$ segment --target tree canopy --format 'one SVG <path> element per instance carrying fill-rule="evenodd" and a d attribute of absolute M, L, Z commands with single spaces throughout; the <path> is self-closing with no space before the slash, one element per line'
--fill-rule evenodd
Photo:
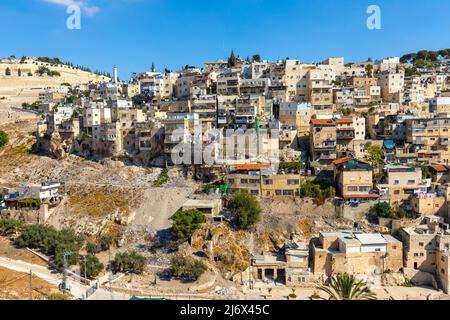
<path fill-rule="evenodd" d="M 328 300 L 376 300 L 376 295 L 371 291 L 367 285 L 367 283 L 361 280 L 359 281 L 352 275 L 345 274 L 341 275 L 334 276 L 330 278 L 329 283 L 318 287 L 318 289 L 329 295 Z"/>
<path fill-rule="evenodd" d="M 100 262 L 98 258 L 91 254 L 88 254 L 88 255 L 81 258 L 80 261 L 80 271 L 82 276 L 86 275 L 87 278 L 93 279 L 97 277 L 102 271 L 104 269 L 104 265 Z"/>
<path fill-rule="evenodd" d="M 388 218 L 393 218 L 393 213 L 391 208 L 389 204 L 385 202 L 379 202 L 381 203 L 377 203 L 373 208 L 377 217 Z"/>
<path fill-rule="evenodd" d="M 171 261 L 171 273 L 174 277 L 179 278 L 187 279 L 188 280 L 195 281 L 207 270 L 207 266 L 201 261 L 197 259 L 191 257 L 187 257 L 182 255 L 178 255 L 173 257 Z"/>
<path fill-rule="evenodd" d="M 179 211 L 175 213 L 173 217 L 172 216 L 173 224 L 172 229 L 179 239 L 184 240 L 190 238 L 195 231 L 200 227 L 200 225 L 206 221 L 205 215 L 201 212 L 195 209 L 191 209 L 189 210 Z"/>
<path fill-rule="evenodd" d="M 236 218 L 238 227 L 244 229 L 246 229 L 258 222 L 260 218 L 261 209 L 259 204 L 257 200 L 253 195 L 243 192 L 239 192 L 234 195 L 228 206 L 228 207 Z"/>
<path fill-rule="evenodd" d="M 118 253 L 115 257 L 111 264 L 113 272 L 132 272 L 137 274 L 141 274 L 144 271 L 146 263 L 146 258 L 138 253 L 136 250 L 131 250 L 133 251 L 122 253 Z"/>
<path fill-rule="evenodd" d="M 228 67 L 232 67 L 236 66 L 236 58 L 233 50 L 232 50 L 228 59 Z"/>
<path fill-rule="evenodd" d="M 367 146 L 367 151 L 366 160 L 370 162 L 374 170 L 377 169 L 383 164 L 385 155 L 383 147 L 377 145 L 373 145 L 369 143 Z"/>

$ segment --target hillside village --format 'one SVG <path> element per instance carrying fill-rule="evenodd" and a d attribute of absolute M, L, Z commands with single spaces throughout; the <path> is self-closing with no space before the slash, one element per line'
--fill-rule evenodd
<path fill-rule="evenodd" d="M 320 288 L 332 277 L 345 274 L 364 281 L 379 299 L 449 299 L 450 205 L 450 48 L 362 62 L 347 62 L 342 58 L 331 58 L 319 63 L 303 63 L 295 59 L 264 61 L 259 54 L 243 59 L 232 51 L 227 59 L 207 62 L 201 67 L 187 65 L 181 70 L 148 71 L 133 74 L 128 82 L 119 79 L 116 65 L 111 75 L 63 63 L 57 58 L 0 59 L 0 131 L 9 137 L 0 146 L 0 268 L 4 257 L 33 264 L 29 255 L 60 271 L 71 270 L 72 289 L 59 286 L 60 291 L 74 298 L 86 298 L 94 292 L 106 299 L 113 294 L 148 297 L 215 299 L 308 299 L 327 297 Z"/>

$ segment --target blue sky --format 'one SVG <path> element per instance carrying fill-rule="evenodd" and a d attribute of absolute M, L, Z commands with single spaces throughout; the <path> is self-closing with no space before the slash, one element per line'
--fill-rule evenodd
<path fill-rule="evenodd" d="M 175 70 L 186 64 L 201 66 L 204 61 L 227 57 L 231 49 L 243 57 L 259 52 L 264 59 L 273 60 L 279 58 L 298 58 L 304 62 L 319 62 L 330 56 L 344 56 L 347 61 L 365 60 L 369 57 L 378 58 L 398 55 L 422 49 L 435 49 L 450 48 L 450 0 L 423 1 L 419 0 L 323 0 L 319 1 L 305 0 L 128 0 L 1 0 L 0 5 L 0 28 L 7 31 L 1 34 L 0 56 L 5 57 L 13 54 L 19 57 L 23 55 L 56 57 L 95 69 L 110 71 L 114 64 L 118 64 L 120 77 L 125 80 L 134 72 L 149 70 L 153 61 L 159 70 L 165 67 Z M 81 31 L 66 29 L 67 3 L 80 2 L 82 9 Z M 367 15 L 366 10 L 371 3 L 381 7 L 382 30 L 369 30 L 366 26 Z"/>

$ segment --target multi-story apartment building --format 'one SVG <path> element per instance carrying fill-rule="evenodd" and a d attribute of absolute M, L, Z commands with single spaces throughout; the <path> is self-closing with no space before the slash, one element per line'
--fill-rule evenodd
<path fill-rule="evenodd" d="M 449 279 L 450 267 L 449 262 L 450 234 L 448 230 L 448 225 L 444 224 L 443 218 L 434 216 L 427 216 L 425 222 L 427 223 L 413 227 L 400 229 L 400 234 L 402 238 L 404 252 L 403 253 L 404 267 L 430 273 L 434 275 L 446 293 L 449 291 Z"/>
<path fill-rule="evenodd" d="M 310 125 L 310 152 L 311 160 L 319 162 L 321 164 L 329 164 L 337 158 L 337 154 L 336 150 L 337 144 L 337 139 L 336 124 L 333 119 L 312 119 Z"/>
<path fill-rule="evenodd" d="M 414 194 L 422 193 L 426 193 L 431 184 L 431 180 L 422 179 L 422 171 L 420 167 L 411 167 L 403 165 L 391 164 L 385 167 L 385 170 L 387 177 L 386 183 L 377 184 L 377 188 L 379 189 L 382 200 L 390 203 L 391 207 L 402 206 L 408 208 L 412 208 L 411 201 Z"/>
<path fill-rule="evenodd" d="M 299 194 L 301 183 L 301 178 L 300 174 L 279 174 L 273 171 L 270 164 L 247 164 L 245 165 L 237 165 L 231 168 L 229 173 L 227 174 L 226 181 L 229 187 L 230 193 L 241 192 L 247 192 L 256 196 L 265 197 L 290 196 L 298 196 Z"/>
<path fill-rule="evenodd" d="M 436 114 L 450 114 L 450 97 L 435 97 L 429 101 L 430 107 L 430 112 Z"/>
<path fill-rule="evenodd" d="M 448 164 L 450 160 L 450 154 L 449 150 L 450 142 L 450 135 L 449 130 L 450 118 L 444 117 L 438 117 L 434 118 L 419 118 L 406 120 L 406 142 L 413 144 L 415 146 L 415 150 L 418 162 L 431 163 L 435 162 Z"/>
<path fill-rule="evenodd" d="M 367 163 L 348 157 L 344 158 L 338 159 L 333 162 L 334 168 L 334 179 L 337 186 L 337 193 L 347 201 L 359 201 L 372 200 L 378 198 L 378 195 L 373 192 L 373 184 L 372 167 Z"/>
<path fill-rule="evenodd" d="M 384 102 L 395 102 L 399 103 L 403 102 L 404 95 L 405 75 L 403 69 L 398 72 L 394 71 L 385 71 L 380 74 L 378 80 L 378 85 L 381 89 L 381 96 Z"/>
<path fill-rule="evenodd" d="M 223 74 L 218 75 L 217 82 L 217 93 L 220 95 L 240 95 L 240 91 L 241 75 L 240 70 L 230 70 L 230 71 L 222 73 Z"/>
<path fill-rule="evenodd" d="M 194 142 L 201 142 L 201 136 L 202 132 L 196 132 L 196 125 L 198 129 L 201 125 L 199 119 L 199 115 L 194 113 L 175 113 L 171 114 L 167 114 L 167 119 L 163 120 L 164 130 L 164 151 L 167 161 L 171 160 L 173 151 L 178 154 L 184 150 L 173 150 L 177 145 L 186 144 L 190 144 Z M 191 159 L 191 154 L 186 155 Z"/>
<path fill-rule="evenodd" d="M 211 127 L 216 126 L 217 118 L 217 95 L 200 95 L 189 102 L 191 106 L 190 108 L 190 112 L 198 114 L 200 121 L 210 123 Z"/>
<path fill-rule="evenodd" d="M 291 102 L 289 103 L 281 103 L 279 110 L 279 119 L 281 123 L 285 125 L 290 126 L 296 129 L 299 137 L 304 137 L 309 136 L 310 123 L 311 117 L 311 103 L 303 103 Z"/>
<path fill-rule="evenodd" d="M 312 103 L 313 110 L 313 114 L 333 114 L 333 93 L 331 81 L 332 81 L 333 77 L 330 70 L 324 69 L 315 69 L 310 71 L 307 75 L 307 81 L 308 79 L 307 88 L 307 100 Z"/>

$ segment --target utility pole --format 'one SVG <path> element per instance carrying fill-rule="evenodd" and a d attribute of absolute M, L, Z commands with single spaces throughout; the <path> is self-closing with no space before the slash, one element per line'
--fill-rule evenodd
<path fill-rule="evenodd" d="M 32 278 L 33 274 L 32 270 L 30 270 L 29 275 L 29 300 L 33 300 L 32 289 L 33 291 L 32 282 Z"/>
<path fill-rule="evenodd" d="M 63 255 L 63 269 L 64 267 L 63 274 L 63 294 L 66 294 L 67 288 L 67 269 L 66 271 L 67 265 L 67 256 L 71 254 L 68 252 L 64 252 Z"/>
<path fill-rule="evenodd" d="M 112 300 L 114 300 L 114 298 L 112 290 L 112 283 L 111 285 L 112 277 L 112 266 L 111 253 L 111 249 L 108 250 L 109 258 L 109 265 L 110 273 L 108 279 L 109 277 L 109 288 L 111 299 Z"/>
<path fill-rule="evenodd" d="M 84 263 L 84 268 L 85 266 L 84 271 L 84 277 L 87 282 L 86 270 L 87 268 L 87 256 L 83 256 L 83 259 L 82 259 Z"/>

